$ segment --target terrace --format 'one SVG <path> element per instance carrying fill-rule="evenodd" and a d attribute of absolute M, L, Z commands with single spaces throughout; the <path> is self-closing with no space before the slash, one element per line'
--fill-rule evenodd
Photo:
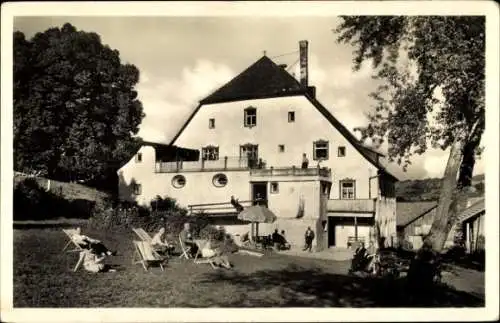
<path fill-rule="evenodd" d="M 212 171 L 242 170 L 258 167 L 258 164 L 255 160 L 244 157 L 230 157 L 226 156 L 217 160 L 207 160 L 201 159 L 198 161 L 182 161 L 182 160 L 170 162 L 161 162 L 157 161 L 155 167 L 155 173 L 187 172 Z"/>
<path fill-rule="evenodd" d="M 251 176 L 256 176 L 260 177 L 269 176 L 318 176 L 330 178 L 331 176 L 331 170 L 327 168 L 323 168 L 315 167 L 304 169 L 295 166 L 274 168 L 276 167 L 266 167 L 265 163 L 260 164 L 257 160 L 239 156 L 231 157 L 226 156 L 217 160 L 206 160 L 202 159 L 198 161 L 183 161 L 163 162 L 157 161 L 155 165 L 155 173 L 197 172 L 208 171 L 224 171 L 249 170 Z"/>

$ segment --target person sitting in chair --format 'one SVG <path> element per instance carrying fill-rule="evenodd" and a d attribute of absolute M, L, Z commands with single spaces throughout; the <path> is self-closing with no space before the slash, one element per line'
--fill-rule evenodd
<path fill-rule="evenodd" d="M 169 253 L 173 250 L 174 246 L 166 241 L 167 240 L 163 240 L 163 237 L 165 232 L 165 228 L 161 227 L 159 230 L 153 237 L 151 243 L 152 247 L 157 251 L 161 253 Z"/>
<path fill-rule="evenodd" d="M 230 202 L 237 211 L 238 212 L 244 211 L 242 210 L 244 209 L 243 206 L 239 203 L 238 199 L 235 199 L 234 196 L 231 196 L 231 200 Z"/>
<path fill-rule="evenodd" d="M 367 250 L 366 248 L 366 257 L 368 261 L 367 270 L 373 272 L 375 275 L 376 271 L 376 266 L 378 259 L 378 251 L 376 247 L 375 246 L 373 241 L 369 241 L 369 246 Z"/>
<path fill-rule="evenodd" d="M 203 258 L 213 258 L 213 262 L 215 266 L 223 267 L 228 269 L 232 268 L 232 264 L 229 261 L 228 257 L 224 254 L 220 248 L 214 248 L 211 241 L 207 241 L 205 245 L 201 250 L 201 254 Z"/>
<path fill-rule="evenodd" d="M 99 257 L 97 252 L 92 248 L 82 250 L 80 253 L 80 257 L 73 271 L 76 272 L 82 263 L 85 270 L 95 273 L 100 272 L 112 272 L 117 271 L 109 265 L 102 263 L 106 256 Z"/>
<path fill-rule="evenodd" d="M 81 233 L 81 229 L 79 226 L 76 230 L 75 234 L 73 234 L 71 239 L 83 249 L 92 249 L 96 254 L 104 256 L 105 255 L 109 256 L 118 254 L 116 251 L 111 251 L 99 240 L 91 238 L 82 234 Z"/>
<path fill-rule="evenodd" d="M 180 233 L 180 238 L 183 244 L 188 247 L 190 248 L 190 253 L 192 257 L 194 257 L 198 249 L 196 244 L 193 239 L 193 236 L 190 229 L 190 225 L 187 221 L 185 224 L 184 222 L 184 228 Z"/>
<path fill-rule="evenodd" d="M 278 233 L 278 229 L 275 229 L 274 233 L 272 235 L 272 241 L 275 248 L 275 249 L 280 250 L 286 250 L 290 249 L 290 245 L 286 240 L 284 236 L 284 235 Z"/>

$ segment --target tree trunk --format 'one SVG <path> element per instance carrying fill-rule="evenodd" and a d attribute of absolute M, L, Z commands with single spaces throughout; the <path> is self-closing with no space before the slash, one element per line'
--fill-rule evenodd
<path fill-rule="evenodd" d="M 464 147 L 463 152 L 463 159 L 460 168 L 460 172 L 458 180 L 458 185 L 457 183 L 458 188 L 462 188 L 469 187 L 471 183 L 472 176 L 475 163 L 475 150 L 479 144 L 478 140 L 468 142 Z"/>
<path fill-rule="evenodd" d="M 429 234 L 426 239 L 426 243 L 430 243 L 431 248 L 436 252 L 440 252 L 443 248 L 449 233 L 455 221 L 456 214 L 462 203 L 458 199 L 460 194 L 457 195 L 457 177 L 462 162 L 464 143 L 463 139 L 457 136 L 451 147 L 449 158 L 446 166 L 441 188 L 438 206 L 436 210 L 436 214 Z"/>

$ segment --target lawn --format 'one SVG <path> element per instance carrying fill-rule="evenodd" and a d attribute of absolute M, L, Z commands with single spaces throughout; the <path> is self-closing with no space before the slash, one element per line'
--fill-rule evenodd
<path fill-rule="evenodd" d="M 87 235 L 103 240 L 108 247 L 118 249 L 119 255 L 109 259 L 111 263 L 119 266 L 117 272 L 111 273 L 92 274 L 84 271 L 72 272 L 78 255 L 60 252 L 67 241 L 59 226 L 49 225 L 45 227 L 30 226 L 14 230 L 14 307 L 269 307 L 273 306 L 292 307 L 340 307 L 453 306 L 484 306 L 484 299 L 446 286 L 439 286 L 432 295 L 418 301 L 410 299 L 403 280 L 389 281 L 347 276 L 348 263 L 270 254 L 260 258 L 239 254 L 232 255 L 231 260 L 235 266 L 232 270 L 220 269 L 215 270 L 205 264 L 194 264 L 192 260 L 182 260 L 177 257 L 171 259 L 163 272 L 157 267 L 145 272 L 141 265 L 132 265 L 133 248 L 132 241 L 135 237 L 132 232 L 119 234 L 110 232 L 86 231 Z"/>

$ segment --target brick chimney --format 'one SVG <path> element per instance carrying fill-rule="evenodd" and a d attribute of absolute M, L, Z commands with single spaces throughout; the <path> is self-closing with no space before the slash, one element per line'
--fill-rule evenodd
<path fill-rule="evenodd" d="M 306 40 L 303 40 L 299 41 L 300 63 L 300 84 L 305 88 L 309 87 L 308 86 L 308 41 Z"/>

